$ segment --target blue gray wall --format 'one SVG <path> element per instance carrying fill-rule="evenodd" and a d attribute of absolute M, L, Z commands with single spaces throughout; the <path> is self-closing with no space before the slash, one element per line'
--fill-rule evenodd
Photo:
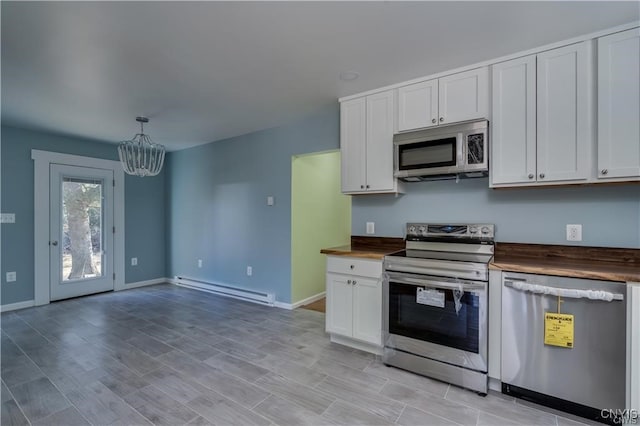
<path fill-rule="evenodd" d="M 32 300 L 34 296 L 34 165 L 30 151 L 34 149 L 115 160 L 118 153 L 115 145 L 2 126 L 1 133 L 1 201 L 2 211 L 16 214 L 16 224 L 2 224 L 1 259 L 1 304 Z M 125 252 L 126 262 L 125 279 L 127 283 L 165 277 L 165 178 L 163 173 L 156 177 L 142 178 L 125 176 Z M 5 283 L 6 271 L 16 271 L 18 280 L 14 283 Z M 138 257 L 138 267 L 130 267 L 130 257 Z"/>
<path fill-rule="evenodd" d="M 274 293 L 277 301 L 290 303 L 291 297 L 291 155 L 335 149 L 339 147 L 339 105 L 334 104 L 312 116 L 290 125 L 262 131 L 185 150 L 170 153 L 168 161 L 168 212 L 169 232 L 167 257 L 169 265 L 169 276 L 181 276 Z M 267 206 L 266 200 L 269 195 L 275 196 L 275 206 Z M 247 265 L 253 266 L 253 276 L 246 276 Z M 197 259 L 203 259 L 203 268 L 198 268 Z"/>
<path fill-rule="evenodd" d="M 352 207 L 352 232 L 356 235 L 365 235 L 365 222 L 375 221 L 376 235 L 403 237 L 405 222 L 484 222 L 496 224 L 496 240 L 506 242 L 567 244 L 565 228 L 566 224 L 583 224 L 583 241 L 575 245 L 626 247 L 640 248 L 640 185 L 596 186 L 561 188 L 511 189 L 493 190 L 488 188 L 488 178 L 466 180 L 411 183 L 406 184 L 406 193 L 398 197 L 390 195 L 353 196 Z"/>

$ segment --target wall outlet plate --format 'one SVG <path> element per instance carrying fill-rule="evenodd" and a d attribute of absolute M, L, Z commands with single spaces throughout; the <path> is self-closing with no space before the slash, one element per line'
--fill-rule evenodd
<path fill-rule="evenodd" d="M 137 257 L 133 257 L 132 259 L 131 257 L 131 265 L 133 266 L 137 266 L 138 262 L 138 261 Z"/>
<path fill-rule="evenodd" d="M 246 272 L 247 276 L 252 276 L 252 268 L 251 266 L 247 266 Z"/>
<path fill-rule="evenodd" d="M 17 273 L 15 272 L 7 272 L 6 275 L 6 281 L 7 283 L 11 282 L 15 282 L 17 279 Z"/>
<path fill-rule="evenodd" d="M 580 224 L 567 224 L 566 227 L 566 240 L 569 241 L 582 241 L 582 225 Z"/>
<path fill-rule="evenodd" d="M 198 259 L 197 262 L 198 268 L 202 268 L 202 259 Z"/>
<path fill-rule="evenodd" d="M 268 196 L 267 199 L 267 205 L 269 206 L 273 206 L 274 204 L 274 196 Z"/>
<path fill-rule="evenodd" d="M 1 213 L 0 216 L 0 223 L 15 223 L 15 214 L 13 213 Z"/>
<path fill-rule="evenodd" d="M 375 234 L 375 223 L 373 222 L 366 222 L 366 234 Z"/>

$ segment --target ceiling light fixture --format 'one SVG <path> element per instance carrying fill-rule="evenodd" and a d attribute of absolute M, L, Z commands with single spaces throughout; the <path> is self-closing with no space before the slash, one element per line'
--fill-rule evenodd
<path fill-rule="evenodd" d="M 165 146 L 153 142 L 148 135 L 144 134 L 143 124 L 149 122 L 149 119 L 145 117 L 136 117 L 136 121 L 140 123 L 141 131 L 130 140 L 122 141 L 118 148 L 119 158 L 124 170 L 128 174 L 142 177 L 149 176 L 156 176 L 161 170 L 163 165 L 165 154 Z"/>
<path fill-rule="evenodd" d="M 346 71 L 340 73 L 339 78 L 344 81 L 351 81 L 356 79 L 359 77 L 359 73 L 358 73 L 354 71 Z"/>

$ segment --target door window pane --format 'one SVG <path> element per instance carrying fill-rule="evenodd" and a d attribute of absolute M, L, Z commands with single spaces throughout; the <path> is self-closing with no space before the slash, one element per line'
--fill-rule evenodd
<path fill-rule="evenodd" d="M 103 184 L 101 180 L 81 179 L 68 177 L 64 177 L 62 181 L 63 208 L 62 215 L 62 269 L 62 281 L 68 281 L 102 277 L 103 253 Z"/>

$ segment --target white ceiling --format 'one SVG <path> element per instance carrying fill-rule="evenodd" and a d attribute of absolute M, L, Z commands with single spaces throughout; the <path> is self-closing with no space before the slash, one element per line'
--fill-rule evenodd
<path fill-rule="evenodd" d="M 284 124 L 316 111 L 343 96 L 474 63 L 640 19 L 640 9 L 637 2 L 343 2 L 2 2 L 2 124 L 43 130 L 112 142 L 132 137 L 138 128 L 133 117 L 143 114 L 152 118 L 147 130 L 154 140 L 174 150 Z M 356 70 L 361 77 L 351 83 L 339 80 L 339 73 Z"/>

